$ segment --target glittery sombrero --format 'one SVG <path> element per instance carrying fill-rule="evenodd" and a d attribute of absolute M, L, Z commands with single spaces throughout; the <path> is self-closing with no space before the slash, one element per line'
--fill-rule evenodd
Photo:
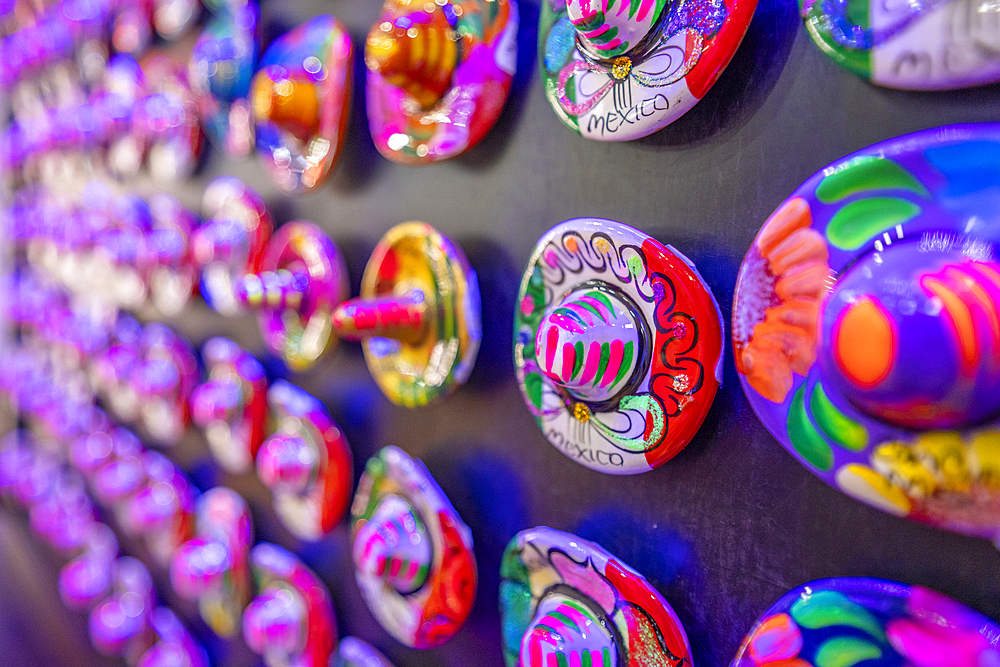
<path fill-rule="evenodd" d="M 669 604 L 642 576 L 599 546 L 574 535 L 543 526 L 519 532 L 506 548 L 501 565 L 500 600 L 504 657 L 508 667 L 546 667 L 550 665 L 581 665 L 631 667 L 692 667 L 691 650 L 683 627 Z"/>
<path fill-rule="evenodd" d="M 353 550 L 357 582 L 368 607 L 384 628 L 399 641 L 413 648 L 433 648 L 450 639 L 463 623 L 471 610 L 476 590 L 476 567 L 471 533 L 422 463 L 394 447 L 386 447 L 368 462 L 352 506 Z"/>
<path fill-rule="evenodd" d="M 588 138 L 607 141 L 633 140 L 655 132 L 683 115 L 703 97 L 725 69 L 745 35 L 756 6 L 756 0 L 681 0 L 670 4 L 663 0 L 543 0 L 538 34 L 542 77 L 549 103 L 566 125 Z"/>
<path fill-rule="evenodd" d="M 994 245 L 1000 240 L 1000 124 L 983 124 L 932 129 L 879 143 L 835 162 L 806 180 L 763 225 L 743 262 L 737 282 L 733 312 L 733 347 L 741 382 L 758 417 L 785 448 L 817 476 L 846 493 L 880 509 L 967 534 L 1000 539 L 1000 269 Z"/>
<path fill-rule="evenodd" d="M 720 312 L 711 292 L 687 258 L 638 230 L 605 219 L 579 218 L 555 226 L 538 241 L 522 280 L 515 313 L 514 350 L 517 378 L 526 403 L 550 442 L 566 455 L 589 468 L 615 474 L 632 474 L 651 470 L 673 457 L 691 440 L 709 410 L 722 377 L 723 330 Z"/>

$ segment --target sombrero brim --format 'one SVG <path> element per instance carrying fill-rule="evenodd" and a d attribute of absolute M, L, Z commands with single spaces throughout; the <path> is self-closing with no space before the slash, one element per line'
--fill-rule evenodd
<path fill-rule="evenodd" d="M 651 470 L 673 457 L 689 442 L 702 423 L 712 403 L 722 377 L 723 326 L 720 311 L 712 293 L 689 260 L 675 250 L 630 227 L 598 218 L 579 218 L 556 225 L 539 240 L 522 281 L 515 313 L 515 361 L 517 377 L 524 399 L 549 441 L 564 453 L 589 468 L 613 474 L 633 474 Z M 651 354 L 643 377 L 637 379 L 615 409 L 593 413 L 586 422 L 580 422 L 550 379 L 541 372 L 535 357 L 535 337 L 539 324 L 552 303 L 577 285 L 590 280 L 603 281 L 622 291 L 636 304 L 651 333 Z"/>

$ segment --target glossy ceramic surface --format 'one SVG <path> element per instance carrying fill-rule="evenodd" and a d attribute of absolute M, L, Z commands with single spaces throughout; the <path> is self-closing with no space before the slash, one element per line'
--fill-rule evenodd
<path fill-rule="evenodd" d="M 455 157 L 479 142 L 493 125 L 504 106 L 517 63 L 518 6 L 515 0 L 445 0 L 426 4 L 415 0 L 386 0 L 380 17 L 369 33 L 365 48 L 365 61 L 368 71 L 366 98 L 370 130 L 377 148 L 388 159 L 405 164 L 424 164 Z"/>
<path fill-rule="evenodd" d="M 687 258 L 636 229 L 608 220 L 582 217 L 555 226 L 538 241 L 522 280 L 515 311 L 514 352 L 517 377 L 525 402 L 549 441 L 566 455 L 589 468 L 613 474 L 632 474 L 648 471 L 668 461 L 687 445 L 703 422 L 722 379 L 723 329 L 719 309 L 710 290 Z"/>
<path fill-rule="evenodd" d="M 416 408 L 444 396 L 466 381 L 475 362 L 481 338 L 480 296 L 477 277 L 460 248 L 431 226 L 418 221 L 396 225 L 380 240 L 366 266 L 359 297 L 341 304 L 333 314 L 333 325 L 338 337 L 362 340 L 369 369 L 384 394 L 395 403 Z"/>
<path fill-rule="evenodd" d="M 259 8 L 256 0 L 249 0 L 220 8 L 218 13 L 208 22 L 193 49 L 189 63 L 188 76 L 192 90 L 196 96 L 202 123 L 208 137 L 216 146 L 237 157 L 248 155 L 254 146 L 254 135 L 248 96 L 259 53 Z"/>
<path fill-rule="evenodd" d="M 352 454 L 345 437 L 318 399 L 285 381 L 276 381 L 267 393 L 273 433 L 262 445 L 256 460 L 258 476 L 272 492 L 275 512 L 292 535 L 304 540 L 317 540 L 333 529 L 343 516 L 350 500 L 353 474 Z"/>
<path fill-rule="evenodd" d="M 451 638 L 463 624 L 470 611 L 475 597 L 477 581 L 475 558 L 472 549 L 472 535 L 422 463 L 394 447 L 386 447 L 368 462 L 352 506 L 353 553 L 357 583 L 370 610 L 383 627 L 397 640 L 410 647 L 424 649 L 436 647 Z"/>
<path fill-rule="evenodd" d="M 244 306 L 257 310 L 262 334 L 270 350 L 282 358 L 292 370 L 301 371 L 313 365 L 335 340 L 332 336 L 332 319 L 334 308 L 347 297 L 349 284 L 343 258 L 338 248 L 318 226 L 310 222 L 294 221 L 281 226 L 268 243 L 261 264 L 261 272 L 245 275 L 236 286 L 236 299 Z"/>
<path fill-rule="evenodd" d="M 252 549 L 251 557 L 254 579 L 258 594 L 243 613 L 243 637 L 250 649 L 262 656 L 267 667 L 285 667 L 289 665 L 304 667 L 326 667 L 337 642 L 337 632 L 329 593 L 320 579 L 291 553 L 273 544 L 261 543 Z"/>
<path fill-rule="evenodd" d="M 143 64 L 143 71 L 149 84 L 148 94 L 140 99 L 132 114 L 130 133 L 144 140 L 144 161 L 155 182 L 168 186 L 179 182 L 191 176 L 198 164 L 204 142 L 196 99 L 191 90 L 185 70 L 179 63 L 165 56 L 155 56 Z"/>
<path fill-rule="evenodd" d="M 501 567 L 500 601 L 504 657 L 508 667 L 547 667 L 551 665 L 590 665 L 605 667 L 692 666 L 691 651 L 685 631 L 671 607 L 643 577 L 599 546 L 571 534 L 543 527 L 518 532 L 506 548 Z"/>
<path fill-rule="evenodd" d="M 164 315 L 171 316 L 179 314 L 187 304 L 196 288 L 198 280 L 198 269 L 191 254 L 190 237 L 200 221 L 173 196 L 165 193 L 160 193 L 148 199 L 152 220 L 152 227 L 146 234 L 139 252 L 138 263 L 140 271 L 148 287 L 149 299 L 157 310 Z"/>
<path fill-rule="evenodd" d="M 202 202 L 202 212 L 205 222 L 192 237 L 192 250 L 195 261 L 201 269 L 201 293 L 206 302 L 217 311 L 226 315 L 236 314 L 241 308 L 235 294 L 235 284 L 246 274 L 260 271 L 262 258 L 273 228 L 271 215 L 260 195 L 237 178 L 230 176 L 221 176 L 211 181 L 206 188 Z"/>
<path fill-rule="evenodd" d="M 330 667 L 393 667 L 391 663 L 377 650 L 362 640 L 352 637 L 344 637 L 338 645 L 336 653 L 332 658 Z"/>
<path fill-rule="evenodd" d="M 350 36 L 342 25 L 331 15 L 322 15 L 313 18 L 287 33 L 271 44 L 262 57 L 251 87 L 252 112 L 255 126 L 257 151 L 269 175 L 282 190 L 291 193 L 307 191 L 321 184 L 335 163 L 344 139 L 350 107 L 353 51 Z"/>
<path fill-rule="evenodd" d="M 815 581 L 789 591 L 760 617 L 748 634 L 730 667 L 754 667 L 779 664 L 791 667 L 823 667 L 863 665 L 867 667 L 887 667 L 899 665 L 948 665 L 968 667 L 993 664 L 1000 660 L 1000 625 L 956 601 L 930 589 L 873 578 L 836 578 Z"/>
<path fill-rule="evenodd" d="M 231 637 L 240 630 L 242 614 L 251 597 L 249 562 L 249 554 L 253 539 L 252 517 L 244 500 L 232 490 L 222 487 L 217 487 L 206 492 L 198 501 L 194 538 L 183 545 L 174 553 L 170 566 L 171 585 L 180 596 L 197 601 L 202 618 L 218 636 Z"/>
<path fill-rule="evenodd" d="M 194 640 L 175 615 L 169 608 L 160 606 L 154 610 L 149 621 L 157 642 L 139 658 L 136 667 L 209 667 L 208 657 L 203 648 Z"/>
<path fill-rule="evenodd" d="M 538 35 L 542 76 L 548 100 L 564 124 L 588 138 L 605 141 L 626 141 L 646 136 L 677 120 L 704 97 L 733 57 L 747 30 L 757 4 L 755 0 L 686 0 L 669 4 L 659 0 L 561 0 L 543 0 Z"/>
<path fill-rule="evenodd" d="M 944 0 L 911 3 L 873 2 L 866 0 L 800 0 L 799 5 L 808 32 L 818 47 L 838 64 L 882 86 L 919 90 L 945 90 L 985 84 L 1000 81 L 1000 9 L 995 3 L 978 0 Z"/>
<path fill-rule="evenodd" d="M 1000 270 L 993 246 L 1000 237 L 1000 219 L 993 204 L 1000 187 L 1000 125 L 968 125 L 934 129 L 877 144 L 833 164 L 809 178 L 764 224 L 741 267 L 733 303 L 733 347 L 742 384 L 758 416 L 785 448 L 824 481 L 879 509 L 964 533 L 996 540 L 1000 535 L 1000 438 L 997 427 L 1000 343 L 995 325 L 1000 301 Z"/>
<path fill-rule="evenodd" d="M 222 467 L 235 474 L 245 473 L 251 469 L 264 436 L 267 413 L 267 380 L 263 367 L 253 356 L 228 339 L 218 337 L 208 340 L 202 349 L 202 358 L 206 368 L 207 380 L 193 391 L 190 402 L 192 419 L 203 431 L 213 455 Z"/>
<path fill-rule="evenodd" d="M 137 398 L 138 421 L 142 428 L 153 440 L 162 445 L 176 444 L 190 422 L 189 398 L 198 380 L 198 367 L 194 352 L 189 343 L 165 325 L 155 322 L 144 325 L 137 359 L 127 378 L 132 391 Z"/>

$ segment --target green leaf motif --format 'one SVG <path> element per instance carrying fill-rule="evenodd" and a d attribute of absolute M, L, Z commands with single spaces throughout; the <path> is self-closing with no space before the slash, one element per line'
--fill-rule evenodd
<path fill-rule="evenodd" d="M 883 627 L 867 609 L 849 599 L 842 593 L 829 590 L 821 590 L 799 599 L 790 609 L 791 616 L 800 626 L 809 629 L 817 629 L 838 626 L 851 627 L 865 632 L 883 644 L 887 640 Z"/>
<path fill-rule="evenodd" d="M 856 194 L 873 190 L 900 189 L 912 192 L 922 197 L 929 197 L 929 192 L 914 176 L 895 161 L 877 156 L 862 156 L 851 161 L 823 179 L 816 189 L 816 196 L 822 202 L 828 204 L 834 203 Z"/>
<path fill-rule="evenodd" d="M 836 247 L 845 250 L 857 250 L 869 240 L 887 230 L 910 221 L 921 212 L 921 208 L 912 202 L 896 197 L 872 197 L 853 202 L 840 209 L 831 219 L 826 231 L 827 239 Z"/>
<path fill-rule="evenodd" d="M 787 430 L 789 438 L 794 448 L 808 463 L 821 470 L 830 470 L 833 466 L 833 451 L 810 421 L 804 405 L 804 394 L 805 384 L 796 391 L 789 408 L 787 420 Z"/>

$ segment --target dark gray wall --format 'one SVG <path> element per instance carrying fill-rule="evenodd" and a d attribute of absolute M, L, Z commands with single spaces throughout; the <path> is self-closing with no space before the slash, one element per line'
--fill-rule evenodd
<path fill-rule="evenodd" d="M 1000 555 L 989 543 L 939 531 L 885 515 L 828 488 L 784 451 L 756 419 L 740 388 L 727 352 L 725 382 L 700 433 L 682 454 L 658 470 L 635 477 L 611 477 L 579 467 L 548 444 L 524 407 L 513 376 L 511 337 L 513 303 L 521 271 L 537 238 L 552 225 L 575 216 L 605 217 L 625 222 L 675 246 L 694 260 L 717 297 L 728 323 L 737 267 L 761 223 L 802 180 L 839 157 L 890 137 L 948 123 L 998 120 L 998 86 L 947 93 L 911 93 L 878 89 L 835 66 L 809 42 L 792 1 L 762 0 L 745 41 L 715 88 L 683 119 L 647 139 L 625 144 L 601 144 L 580 138 L 561 125 L 542 94 L 535 54 L 539 0 L 522 0 L 519 72 L 502 119 L 479 147 L 451 163 L 425 168 L 399 167 L 379 157 L 369 137 L 363 107 L 363 70 L 357 67 L 354 109 L 344 153 L 328 184 L 313 194 L 292 199 L 278 195 L 254 160 L 238 163 L 213 152 L 200 176 L 178 194 L 194 206 L 211 176 L 235 174 L 263 193 L 279 222 L 302 218 L 318 222 L 345 252 L 355 293 L 369 253 L 382 233 L 401 220 L 425 220 L 459 241 L 479 273 L 484 301 L 484 345 L 470 384 L 438 406 L 412 411 L 390 405 L 370 379 L 358 344 L 342 344 L 322 366 L 292 380 L 321 396 L 349 436 L 357 468 L 381 447 L 392 443 L 423 459 L 473 531 L 481 578 L 476 606 L 465 628 L 443 648 L 428 653 L 406 649 L 392 640 L 371 617 L 354 584 L 346 525 L 318 545 L 296 544 L 268 510 L 269 497 L 254 478 L 235 479 L 216 473 L 204 446 L 194 434 L 175 454 L 201 485 L 227 482 L 248 496 L 256 513 L 258 536 L 293 548 L 320 573 L 333 592 L 341 635 L 354 634 L 378 645 L 399 667 L 501 665 L 497 591 L 500 554 L 515 531 L 546 524 L 595 540 L 648 577 L 676 610 L 690 635 L 696 665 L 727 665 L 754 619 L 786 590 L 817 577 L 870 574 L 934 587 L 996 618 L 1000 616 Z M 262 13 L 268 40 L 316 13 L 331 12 L 348 25 L 358 47 L 379 12 L 376 0 L 267 0 Z M 227 320 L 198 305 L 174 323 L 198 344 L 213 334 L 228 334 L 263 356 L 254 319 Z M 219 665 L 253 665 L 253 659 L 237 644 L 210 643 Z M 280 363 L 268 367 L 281 376 Z"/>

